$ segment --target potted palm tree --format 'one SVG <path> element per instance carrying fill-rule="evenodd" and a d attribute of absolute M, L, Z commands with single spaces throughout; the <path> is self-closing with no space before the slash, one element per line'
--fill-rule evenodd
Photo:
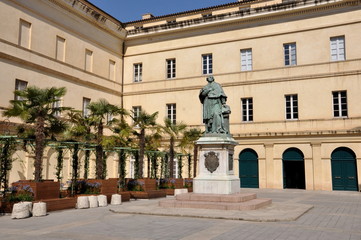
<path fill-rule="evenodd" d="M 35 199 L 56 198 L 59 196 L 59 182 L 42 182 L 43 156 L 46 145 L 46 140 L 51 139 L 56 140 L 56 135 L 64 131 L 66 127 L 65 121 L 59 117 L 62 112 L 71 108 L 58 106 L 57 102 L 66 94 L 66 90 L 64 87 L 58 88 L 55 87 L 42 89 L 34 86 L 30 86 L 24 90 L 16 90 L 15 94 L 18 98 L 10 101 L 10 107 L 2 113 L 6 117 L 19 117 L 25 124 L 21 131 L 25 128 L 29 130 L 33 135 L 35 144 L 34 149 L 35 156 L 34 165 L 34 183 L 31 183 Z M 46 187 L 46 191 L 39 190 Z"/>

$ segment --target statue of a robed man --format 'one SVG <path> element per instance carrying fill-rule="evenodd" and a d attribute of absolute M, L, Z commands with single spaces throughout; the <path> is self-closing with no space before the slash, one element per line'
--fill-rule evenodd
<path fill-rule="evenodd" d="M 199 96 L 200 100 L 203 105 L 203 123 L 205 123 L 205 133 L 218 134 L 229 134 L 229 120 L 230 108 L 226 103 L 227 97 L 222 88 L 220 84 L 216 83 L 213 76 L 209 76 L 207 79 L 208 84 L 201 89 Z"/>

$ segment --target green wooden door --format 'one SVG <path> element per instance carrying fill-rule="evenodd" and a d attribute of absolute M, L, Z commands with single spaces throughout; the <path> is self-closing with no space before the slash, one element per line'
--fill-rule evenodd
<path fill-rule="evenodd" d="M 357 172 L 356 165 L 356 157 L 353 151 L 344 147 L 336 149 L 331 155 L 331 159 L 332 177 L 333 190 L 359 191 L 358 190 Z"/>
<path fill-rule="evenodd" d="M 245 149 L 240 153 L 239 158 L 239 173 L 241 185 L 241 188 L 259 188 L 259 184 L 258 163 L 258 156 L 256 152 L 254 150 L 250 149 Z"/>

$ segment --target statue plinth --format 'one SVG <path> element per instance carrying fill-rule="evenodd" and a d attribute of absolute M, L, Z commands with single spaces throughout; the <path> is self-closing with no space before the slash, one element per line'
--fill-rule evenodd
<path fill-rule="evenodd" d="M 240 190 L 240 179 L 234 175 L 233 162 L 234 148 L 238 143 L 228 134 L 204 134 L 196 143 L 199 148 L 198 175 L 193 182 L 193 192 L 196 193 L 223 194 L 229 194 L 238 193 Z"/>

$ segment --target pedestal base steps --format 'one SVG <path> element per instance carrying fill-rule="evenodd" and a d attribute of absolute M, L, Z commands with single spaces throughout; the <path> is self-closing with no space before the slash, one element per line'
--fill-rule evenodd
<path fill-rule="evenodd" d="M 174 200 L 163 200 L 159 201 L 159 206 L 167 208 L 192 208 L 207 209 L 230 210 L 253 210 L 270 205 L 273 201 L 270 199 L 257 199 L 257 195 L 252 193 L 248 194 L 244 193 L 228 194 L 211 194 L 189 193 L 181 194 L 176 196 Z"/>

